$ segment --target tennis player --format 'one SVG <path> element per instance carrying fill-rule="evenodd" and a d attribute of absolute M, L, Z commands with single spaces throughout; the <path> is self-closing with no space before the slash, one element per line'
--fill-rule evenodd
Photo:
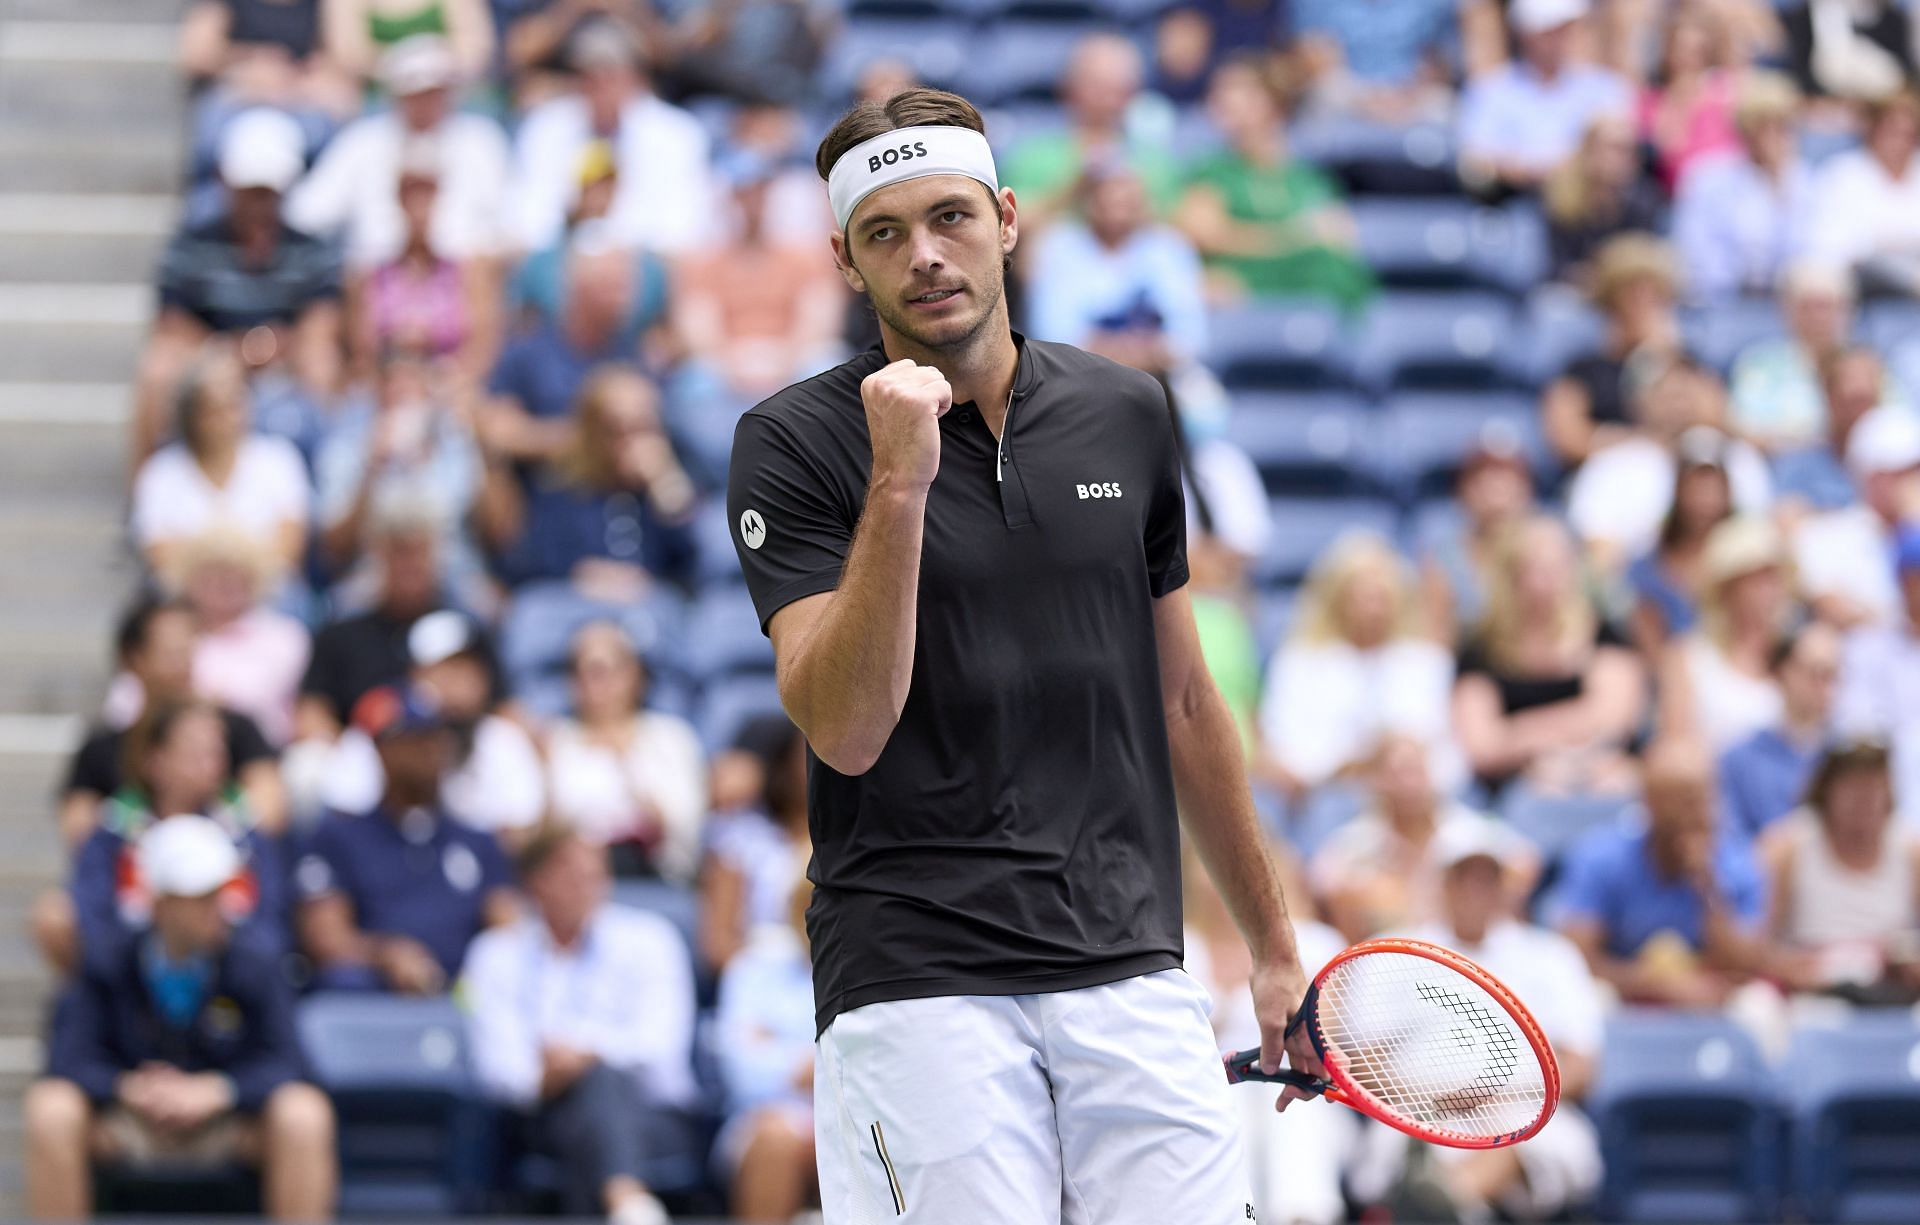
<path fill-rule="evenodd" d="M 1304 1035 L 1283 1041 L 1306 986 L 1285 905 L 1251 805 L 1237 730 L 1203 663 L 1187 595 L 1182 487 L 1169 402 L 1153 377 L 1066 345 L 1027 339 L 1010 330 L 1003 272 L 1018 237 L 1016 197 L 998 182 L 980 114 L 959 95 L 919 88 L 847 112 L 816 155 L 837 224 L 831 251 L 848 284 L 872 300 L 883 343 L 760 403 L 736 427 L 728 508 L 749 590 L 775 649 L 782 702 L 809 739 L 814 898 L 808 913 L 817 1006 L 816 1141 L 826 1219 L 836 1225 L 899 1220 L 932 1225 L 1225 1225 L 1254 1217 L 1205 991 L 1182 971 L 1179 813 L 1250 946 L 1264 1063 L 1320 1068 Z"/>

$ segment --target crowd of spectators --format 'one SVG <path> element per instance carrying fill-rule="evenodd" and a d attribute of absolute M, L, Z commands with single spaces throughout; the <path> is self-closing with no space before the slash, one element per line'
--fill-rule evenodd
<path fill-rule="evenodd" d="M 1915 33 L 1902 6 L 1870 0 L 1403 0 L 1040 6 L 1046 29 L 1083 29 L 1041 91 L 969 56 L 841 57 L 869 27 L 916 20 L 927 38 L 962 38 L 979 6 L 815 0 L 195 0 L 181 34 L 195 134 L 180 229 L 167 246 L 131 412 L 128 528 L 145 580 L 115 642 L 115 679 L 57 802 L 72 877 L 34 907 L 33 936 L 62 979 L 46 1076 L 28 1096 L 30 1205 L 45 1218 L 85 1209 L 89 1161 L 187 1155 L 258 1163 L 272 1215 L 322 1217 L 333 1203 L 332 1113 L 307 1079 L 291 1017 L 308 991 L 459 994 L 484 1088 L 560 1161 L 565 1206 L 632 1225 L 666 1220 L 641 1158 L 717 1128 L 710 1173 L 743 1220 L 789 1221 L 812 1194 L 804 741 L 777 708 L 767 650 L 739 585 L 722 497 L 733 422 L 760 398 L 875 341 L 875 323 L 833 267 L 811 141 L 852 96 L 997 80 L 984 110 L 1024 231 L 1011 270 L 1015 326 L 1159 375 L 1182 430 L 1196 616 L 1287 872 L 1309 962 L 1379 932 L 1420 932 L 1480 957 L 1540 1010 L 1573 1102 L 1595 1073 L 1604 1000 L 1735 1010 L 1758 1026 L 1803 992 L 1874 1003 L 1920 998 L 1920 165 Z M 1372 1201 L 1549 1216 L 1588 1197 L 1600 1176 L 1593 1128 L 1565 1107 L 1549 1136 L 1515 1153 L 1417 1161 L 1335 1111 L 1248 1114 L 1262 1216 L 1322 1222 Z M 1189 876 L 1190 965 L 1216 992 L 1221 1044 L 1249 1045 L 1245 951 L 1202 875 Z M 637 878 L 695 897 L 692 935 L 617 898 Z M 1465 253 L 1493 230 L 1515 237 L 1519 275 L 1476 279 Z M 1265 386 L 1221 337 L 1253 318 L 1256 361 L 1313 349 Z M 1303 539 L 1306 502 L 1326 492 L 1370 527 Z M 1405 486 L 1369 466 L 1395 447 L 1440 458 Z M 1392 310 L 1438 304 L 1436 337 L 1383 332 Z M 1468 309 L 1493 293 L 1513 330 L 1481 335 Z M 1394 219 L 1425 208 L 1411 259 L 1389 242 Z"/>

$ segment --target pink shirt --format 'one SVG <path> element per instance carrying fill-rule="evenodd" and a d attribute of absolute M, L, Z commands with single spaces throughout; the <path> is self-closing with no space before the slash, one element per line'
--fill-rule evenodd
<path fill-rule="evenodd" d="M 1671 193 L 1690 167 L 1703 155 L 1739 148 L 1739 138 L 1733 115 L 1735 84 L 1732 74 L 1717 70 L 1709 73 L 1704 87 L 1687 116 L 1678 143 L 1658 147 L 1657 160 L 1662 185 Z M 1652 141 L 1664 91 L 1650 87 L 1641 91 L 1637 107 L 1637 123 L 1642 139 Z"/>
<path fill-rule="evenodd" d="M 310 657 L 310 640 L 306 628 L 294 617 L 258 606 L 222 628 L 202 631 L 196 644 L 192 679 L 196 693 L 253 718 L 269 742 L 283 747 L 291 737 L 297 689 Z"/>

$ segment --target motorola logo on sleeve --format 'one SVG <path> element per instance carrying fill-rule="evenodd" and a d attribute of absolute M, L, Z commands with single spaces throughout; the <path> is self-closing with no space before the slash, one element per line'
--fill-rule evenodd
<path fill-rule="evenodd" d="M 755 510 L 750 508 L 742 512 L 739 523 L 740 536 L 743 543 L 748 550 L 757 550 L 764 544 L 766 536 L 766 525 L 761 515 Z"/>

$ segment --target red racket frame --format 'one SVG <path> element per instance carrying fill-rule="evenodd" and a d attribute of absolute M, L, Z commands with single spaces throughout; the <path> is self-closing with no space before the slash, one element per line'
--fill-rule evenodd
<path fill-rule="evenodd" d="M 1327 1081 L 1288 1068 L 1269 1075 L 1259 1070 L 1260 1051 L 1256 1049 L 1224 1056 L 1229 1083 L 1245 1081 L 1286 1084 L 1316 1092 L 1419 1139 L 1450 1147 L 1476 1149 L 1498 1148 L 1520 1143 L 1537 1133 L 1553 1115 L 1560 1098 L 1562 1077 L 1550 1044 L 1530 1011 L 1505 985 L 1479 965 L 1449 948 L 1419 940 L 1382 938 L 1360 942 L 1339 953 L 1316 974 L 1288 1033 L 1304 1024 L 1315 1049 L 1329 1073 Z M 1396 953 L 1424 958 L 1455 971 L 1482 988 L 1505 1009 L 1540 1061 L 1546 1097 L 1539 1116 L 1528 1127 L 1495 1136 L 1471 1137 L 1440 1130 L 1401 1115 L 1348 1076 L 1341 1053 L 1329 1044 L 1318 1017 L 1318 993 L 1332 972 L 1345 963 L 1373 953 Z"/>

